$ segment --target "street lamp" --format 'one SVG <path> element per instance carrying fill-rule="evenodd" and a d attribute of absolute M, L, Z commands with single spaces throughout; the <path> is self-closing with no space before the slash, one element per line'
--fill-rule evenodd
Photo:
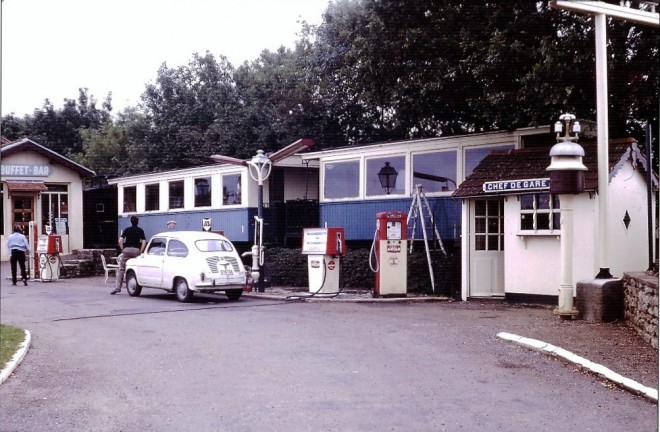
<path fill-rule="evenodd" d="M 264 262 L 263 231 L 263 188 L 264 182 L 270 175 L 272 167 L 272 161 L 264 154 L 263 150 L 258 150 L 256 155 L 251 158 L 247 163 L 249 175 L 258 185 L 258 198 L 257 216 L 255 219 L 255 246 L 252 247 L 258 249 L 252 251 L 253 258 L 258 256 L 258 266 L 261 270 L 258 280 L 257 289 L 258 292 L 265 292 L 265 272 L 263 268 Z"/>
<path fill-rule="evenodd" d="M 395 186 L 398 173 L 394 167 L 390 166 L 390 162 L 385 162 L 385 164 L 378 173 L 379 180 L 381 185 L 388 195 L 390 192 Z"/>
<path fill-rule="evenodd" d="M 583 148 L 577 143 L 579 137 L 580 127 L 579 123 L 572 114 L 563 114 L 555 124 L 554 130 L 557 134 L 557 143 L 550 149 L 551 164 L 546 168 L 550 173 L 550 194 L 559 194 L 560 206 L 560 250 L 560 282 L 558 306 L 553 312 L 563 319 L 570 319 L 578 315 L 578 311 L 573 307 L 573 283 L 572 279 L 573 267 L 573 203 L 574 195 L 578 194 L 584 190 L 584 173 L 587 169 L 582 162 L 585 153 Z"/>
<path fill-rule="evenodd" d="M 213 155 L 209 158 L 219 163 L 226 163 L 248 167 L 248 171 L 251 178 L 258 183 L 258 201 L 257 216 L 255 216 L 255 228 L 254 243 L 250 252 L 243 254 L 252 256 L 252 270 L 251 274 L 253 279 L 258 280 L 258 292 L 264 292 L 264 269 L 263 222 L 263 188 L 264 182 L 270 175 L 273 163 L 291 156 L 300 151 L 314 145 L 314 141 L 307 138 L 303 138 L 269 155 L 265 155 L 263 150 L 258 150 L 256 155 L 247 161 L 229 156 L 221 155 Z"/>

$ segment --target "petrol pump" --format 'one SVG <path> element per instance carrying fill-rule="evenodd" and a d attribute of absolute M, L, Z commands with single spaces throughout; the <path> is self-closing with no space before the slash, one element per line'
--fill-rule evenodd
<path fill-rule="evenodd" d="M 340 257 L 346 254 L 345 236 L 343 228 L 305 228 L 303 231 L 303 238 L 302 253 L 308 256 L 309 292 L 315 294 L 338 294 L 339 292 Z"/>
<path fill-rule="evenodd" d="M 41 281 L 51 281 L 59 279 L 59 268 L 61 263 L 60 254 L 62 251 L 62 242 L 61 235 L 39 235 L 37 245 L 36 251 L 39 256 L 39 274 Z"/>
<path fill-rule="evenodd" d="M 392 211 L 376 213 L 376 229 L 370 257 L 370 265 L 375 274 L 375 285 L 373 296 L 407 296 L 407 213 Z"/>

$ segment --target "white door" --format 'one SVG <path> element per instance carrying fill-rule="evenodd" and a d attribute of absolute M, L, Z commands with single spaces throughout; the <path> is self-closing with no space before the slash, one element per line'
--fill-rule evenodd
<path fill-rule="evenodd" d="M 503 232 L 504 228 L 503 199 L 488 199 L 486 200 L 473 200 L 470 204 L 470 241 L 469 296 L 475 297 L 482 296 L 504 296 L 504 237 Z"/>

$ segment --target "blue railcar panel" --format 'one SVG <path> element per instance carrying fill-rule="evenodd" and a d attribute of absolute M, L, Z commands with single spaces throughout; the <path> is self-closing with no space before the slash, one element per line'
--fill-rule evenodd
<path fill-rule="evenodd" d="M 396 200 L 380 200 L 357 202 L 346 202 L 324 203 L 320 204 L 320 226 L 337 227 L 344 227 L 347 240 L 373 240 L 376 223 L 375 218 L 377 213 L 387 211 L 400 211 L 407 214 L 411 208 L 412 198 Z M 442 239 L 459 239 L 461 232 L 461 202 L 448 197 L 428 198 L 429 205 Z M 418 221 L 415 239 L 423 238 L 420 221 Z M 424 216 L 427 217 L 427 210 L 423 205 Z"/>
<path fill-rule="evenodd" d="M 248 208 L 239 209 L 219 210 L 206 210 L 174 213 L 142 214 L 137 215 L 140 219 L 139 226 L 143 228 L 147 237 L 167 230 L 166 221 L 173 220 L 177 222 L 176 230 L 181 231 L 202 231 L 202 219 L 211 217 L 211 231 L 223 231 L 225 236 L 234 242 L 252 241 L 254 233 L 254 215 L 256 215 L 256 209 Z M 119 232 L 130 225 L 130 217 L 119 217 Z"/>

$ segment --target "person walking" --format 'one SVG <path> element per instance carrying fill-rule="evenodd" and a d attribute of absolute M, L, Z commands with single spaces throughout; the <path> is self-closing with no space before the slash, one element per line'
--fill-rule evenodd
<path fill-rule="evenodd" d="M 124 279 L 124 274 L 127 260 L 138 256 L 143 252 L 146 246 L 146 237 L 143 229 L 138 226 L 139 218 L 135 215 L 130 218 L 131 226 L 125 229 L 118 240 L 118 244 L 121 250 L 121 253 L 119 263 L 119 268 L 116 274 L 116 280 L 115 289 L 110 293 L 113 295 L 120 292 Z"/>
<path fill-rule="evenodd" d="M 12 285 L 17 285 L 17 263 L 21 271 L 22 280 L 25 286 L 27 286 L 27 275 L 25 263 L 27 254 L 29 255 L 31 249 L 20 225 L 15 225 L 13 228 L 13 233 L 7 237 L 7 247 L 10 252 L 10 262 L 12 278 Z"/>

